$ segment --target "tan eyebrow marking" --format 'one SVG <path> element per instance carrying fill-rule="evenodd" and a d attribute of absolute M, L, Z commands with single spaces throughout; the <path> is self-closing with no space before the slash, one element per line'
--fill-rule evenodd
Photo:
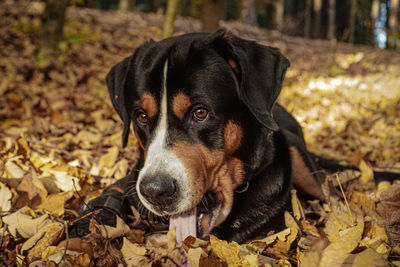
<path fill-rule="evenodd" d="M 191 105 L 191 102 L 189 96 L 182 92 L 179 92 L 178 94 L 174 96 L 172 104 L 172 109 L 174 113 L 178 118 L 182 119 L 185 114 Z"/>
<path fill-rule="evenodd" d="M 152 94 L 145 92 L 142 98 L 142 107 L 146 112 L 148 117 L 149 116 L 151 118 L 155 116 L 158 112 L 158 108 L 156 100 Z"/>

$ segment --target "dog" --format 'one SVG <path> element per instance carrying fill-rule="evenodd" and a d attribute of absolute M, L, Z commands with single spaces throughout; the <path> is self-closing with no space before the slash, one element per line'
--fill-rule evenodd
<path fill-rule="evenodd" d="M 106 77 L 112 104 L 124 123 L 122 142 L 126 147 L 131 123 L 139 145 L 140 157 L 130 174 L 105 190 L 101 196 L 90 202 L 83 214 L 92 210 L 101 209 L 95 218 L 105 224 L 115 225 L 115 214 L 128 221 L 131 205 L 144 218 L 169 219 L 170 228 L 175 227 L 177 242 L 190 235 L 203 237 L 211 233 L 222 239 L 244 242 L 270 230 L 279 230 L 284 226 L 283 215 L 290 202 L 290 189 L 294 186 L 312 198 L 324 199 L 320 185 L 324 177 L 318 162 L 319 158 L 307 151 L 301 127 L 293 117 L 281 106 L 275 102 L 281 90 L 285 74 L 290 63 L 277 49 L 240 38 L 223 29 L 212 34 L 194 33 L 143 44 L 134 53 L 114 66 Z M 88 233 L 88 217 L 74 225 L 71 233 L 80 236 Z"/>

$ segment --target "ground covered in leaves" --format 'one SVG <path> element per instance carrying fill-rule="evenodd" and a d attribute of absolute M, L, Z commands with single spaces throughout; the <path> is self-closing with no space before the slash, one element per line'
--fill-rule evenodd
<path fill-rule="evenodd" d="M 292 210 L 285 215 L 287 229 L 244 244 L 228 243 L 211 236 L 208 241 L 188 237 L 180 246 L 173 242 L 173 233 L 147 233 L 126 225 L 121 221 L 114 227 L 102 226 L 92 219 L 90 227 L 91 233 L 85 240 L 68 238 L 66 228 L 78 219 L 78 213 L 83 204 L 101 193 L 101 189 L 127 174 L 137 158 L 136 141 L 132 137 L 127 148 L 121 149 L 121 123 L 110 103 L 104 80 L 105 75 L 112 65 L 131 53 L 142 42 L 149 39 L 160 40 L 163 17 L 159 14 L 121 13 L 69 7 L 64 39 L 56 52 L 48 57 L 43 57 L 37 53 L 38 34 L 43 6 L 40 2 L 25 2 L 3 1 L 0 6 L 0 135 L 0 266 L 30 265 L 37 266 L 71 266 L 108 265 L 148 266 L 155 264 L 174 266 L 183 264 L 186 260 L 181 250 L 185 249 L 193 266 L 270 266 L 340 266 L 400 266 L 400 183 L 374 185 L 371 167 L 400 172 L 400 57 L 398 53 L 362 47 L 289 37 L 232 22 L 223 25 L 237 34 L 280 48 L 292 63 L 279 101 L 294 114 L 303 126 L 310 150 L 349 165 L 360 166 L 361 172 L 349 171 L 328 177 L 323 187 L 327 202 L 310 201 L 302 202 L 297 197 L 296 192 L 292 190 Z M 177 34 L 200 29 L 199 21 L 179 17 L 176 26 Z"/>

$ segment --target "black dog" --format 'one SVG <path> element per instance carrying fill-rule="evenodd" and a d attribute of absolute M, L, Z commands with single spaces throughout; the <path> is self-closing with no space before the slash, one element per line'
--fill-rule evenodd
<path fill-rule="evenodd" d="M 223 239 L 242 242 L 269 230 L 282 227 L 283 212 L 288 206 L 291 187 L 293 183 L 306 193 L 316 198 L 324 199 L 319 184 L 323 177 L 317 177 L 319 168 L 313 155 L 307 152 L 301 128 L 294 118 L 281 106 L 275 103 L 280 91 L 286 70 L 290 62 L 276 49 L 239 38 L 222 29 L 213 34 L 195 33 L 144 44 L 137 49 L 134 54 L 113 67 L 107 77 L 107 83 L 113 105 L 124 122 L 123 145 L 126 145 L 131 121 L 141 150 L 141 156 L 131 174 L 105 190 L 101 196 L 89 203 L 90 209 L 103 209 L 96 218 L 106 224 L 115 224 L 115 213 L 126 220 L 132 204 L 145 218 L 150 213 L 163 218 L 170 218 L 170 226 L 176 226 L 178 242 L 190 234 L 202 236 L 211 233 Z M 73 234 L 82 235 L 87 233 L 88 220 L 82 220 L 71 229 Z"/>

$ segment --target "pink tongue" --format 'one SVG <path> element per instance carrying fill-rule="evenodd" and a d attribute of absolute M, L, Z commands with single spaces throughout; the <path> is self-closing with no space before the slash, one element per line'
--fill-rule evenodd
<path fill-rule="evenodd" d="M 176 242 L 179 243 L 184 240 L 187 236 L 192 235 L 190 236 L 196 237 L 197 221 L 197 212 L 196 207 L 186 212 L 179 214 L 170 216 L 169 223 L 169 229 L 172 230 L 175 226 L 176 228 L 175 232 L 176 234 Z"/>

